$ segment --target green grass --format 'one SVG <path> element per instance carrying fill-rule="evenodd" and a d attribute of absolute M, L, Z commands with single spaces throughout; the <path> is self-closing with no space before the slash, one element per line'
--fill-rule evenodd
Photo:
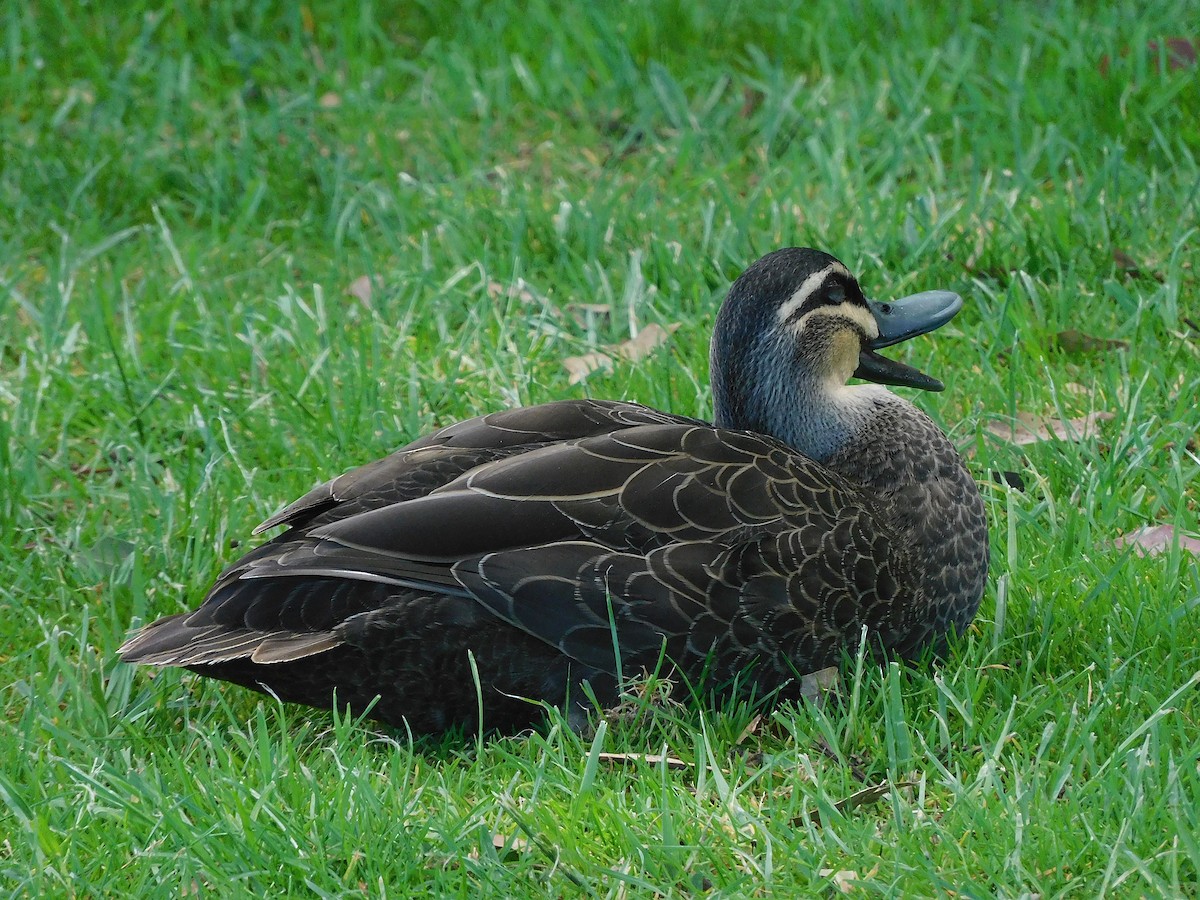
<path fill-rule="evenodd" d="M 1148 559 L 1111 547 L 1113 537 L 1150 522 L 1196 530 L 1200 503 L 1196 397 L 1200 394 L 1200 96 L 1197 68 L 1172 70 L 1148 42 L 1195 33 L 1195 2 L 967 4 L 919 15 L 901 3 L 632 3 L 555 15 L 555 3 L 267 4 L 76 4 L 47 0 L 0 11 L 0 687 L 0 887 L 16 896 L 177 896 L 182 892 L 402 896 L 834 896 L 836 871 L 856 872 L 855 893 L 913 896 L 1195 896 L 1200 890 L 1200 563 L 1179 550 Z M 949 385 L 945 395 L 916 397 L 969 450 L 992 514 L 993 576 L 976 624 L 939 669 L 848 666 L 843 704 L 769 711 L 746 735 L 754 710 L 669 708 L 610 723 L 591 741 L 555 725 L 535 737 L 426 743 L 176 673 L 133 671 L 113 658 L 130 625 L 195 604 L 256 523 L 322 478 L 379 455 L 436 425 L 503 406 L 585 394 L 637 400 L 689 415 L 708 413 L 707 338 L 723 288 L 756 255 L 789 243 L 819 245 L 846 259 L 876 296 L 935 286 L 959 290 L 969 305 L 957 322 L 905 351 Z M 571 387 L 560 361 L 651 323 L 682 323 L 668 350 Z M 1071 417 L 1111 411 L 1099 438 L 1014 449 L 985 435 L 989 420 L 1025 411 Z M 1130 342 L 1128 351 L 1070 356 L 1048 348 L 1066 327 Z M 690 767 L 603 763 L 598 752 L 658 753 L 666 748 Z M 615 315 L 582 326 L 561 311 L 573 302 L 612 303 Z M 992 469 L 1021 471 L 1027 493 L 991 484 Z M 874 802 L 838 805 L 861 787 L 890 785 Z M 376 280 L 367 303 L 346 293 L 361 274 Z M 1133 257 L 1140 274 L 1115 264 L 1114 249 Z"/>

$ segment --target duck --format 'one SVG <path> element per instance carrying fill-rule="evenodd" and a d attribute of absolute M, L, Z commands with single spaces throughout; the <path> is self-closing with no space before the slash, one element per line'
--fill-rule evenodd
<path fill-rule="evenodd" d="M 906 660 L 941 651 L 973 621 L 986 585 L 989 538 L 981 492 L 949 438 L 927 415 L 887 386 L 942 391 L 941 381 L 877 351 L 942 327 L 964 306 L 957 293 L 935 289 L 888 301 L 869 300 L 846 265 L 818 249 L 789 247 L 762 256 L 733 281 L 716 318 L 710 350 L 712 422 L 625 401 L 569 399 L 491 413 L 451 424 L 318 486 L 261 523 L 254 533 L 288 527 L 226 568 L 197 609 L 160 618 L 132 635 L 117 652 L 125 663 L 184 669 L 313 707 L 340 708 L 416 734 L 514 732 L 535 726 L 556 706 L 576 728 L 596 709 L 615 706 L 628 679 L 666 669 L 668 684 L 786 698 L 805 675 L 835 665 L 861 650 Z"/>

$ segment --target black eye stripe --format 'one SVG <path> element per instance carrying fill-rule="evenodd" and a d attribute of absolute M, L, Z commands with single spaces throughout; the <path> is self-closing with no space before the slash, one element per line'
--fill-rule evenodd
<path fill-rule="evenodd" d="M 854 285 L 849 285 L 840 280 L 830 279 L 809 297 L 805 302 L 789 319 L 793 320 L 821 306 L 833 306 L 848 302 L 857 305 L 865 305 L 865 301 L 860 292 Z"/>
<path fill-rule="evenodd" d="M 847 302 L 853 305 L 865 307 L 866 303 L 865 297 L 856 282 L 840 282 L 826 287 L 822 290 L 828 298 L 825 302 L 833 304 Z"/>
<path fill-rule="evenodd" d="M 782 323 L 785 327 L 795 323 L 806 315 L 821 307 L 837 306 L 845 303 L 866 308 L 866 300 L 856 282 L 837 274 L 832 274 L 805 298 L 803 304 L 793 309 Z"/>

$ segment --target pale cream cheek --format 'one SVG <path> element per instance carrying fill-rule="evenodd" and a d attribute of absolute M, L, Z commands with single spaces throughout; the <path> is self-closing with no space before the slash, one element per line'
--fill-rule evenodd
<path fill-rule="evenodd" d="M 809 362 L 813 371 L 827 381 L 832 388 L 844 387 L 858 367 L 861 346 L 860 331 L 870 339 L 878 336 L 878 326 L 869 310 L 848 304 L 816 309 L 787 327 L 797 344 L 810 346 L 802 354 Z M 810 328 L 825 333 L 819 337 L 813 335 Z"/>
<path fill-rule="evenodd" d="M 857 335 L 852 333 L 843 331 L 833 335 L 828 358 L 827 377 L 841 385 L 849 381 L 858 366 L 861 343 Z"/>
<path fill-rule="evenodd" d="M 788 326 L 788 330 L 799 340 L 803 332 L 810 324 L 823 319 L 836 321 L 843 320 L 857 326 L 870 340 L 878 336 L 878 326 L 869 310 L 846 303 L 832 307 L 822 307 L 814 310 Z"/>

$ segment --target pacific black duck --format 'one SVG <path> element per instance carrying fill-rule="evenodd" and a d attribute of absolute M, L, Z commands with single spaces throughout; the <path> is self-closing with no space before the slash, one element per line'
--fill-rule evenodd
<path fill-rule="evenodd" d="M 846 266 L 820 250 L 788 248 L 755 261 L 733 284 L 717 319 L 710 352 L 715 424 L 626 402 L 570 400 L 495 413 L 453 424 L 312 490 L 257 528 L 290 527 L 225 570 L 199 609 L 157 620 L 119 649 L 125 662 L 185 668 L 315 706 L 348 705 L 386 722 L 421 732 L 478 728 L 475 662 L 487 729 L 516 730 L 539 719 L 541 699 L 579 716 L 589 692 L 603 705 L 617 700 L 617 671 L 635 674 L 667 662 L 681 682 L 785 692 L 798 676 L 836 663 L 861 641 L 909 658 L 969 625 L 984 590 L 988 559 L 985 514 L 979 491 L 947 436 L 914 406 L 878 385 L 848 385 L 850 377 L 936 391 L 943 385 L 915 369 L 880 356 L 875 350 L 938 328 L 956 314 L 963 302 L 952 292 L 933 291 L 886 303 L 867 300 Z"/>

